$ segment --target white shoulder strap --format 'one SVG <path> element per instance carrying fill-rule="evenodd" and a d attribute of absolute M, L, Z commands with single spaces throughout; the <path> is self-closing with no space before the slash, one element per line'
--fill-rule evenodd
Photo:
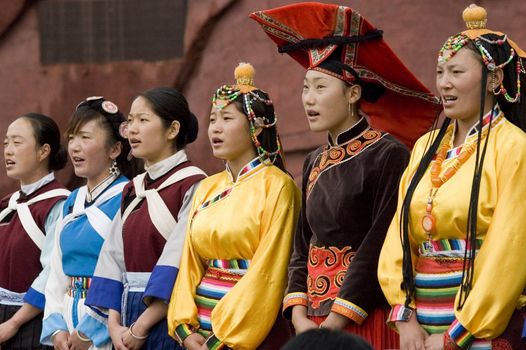
<path fill-rule="evenodd" d="M 86 214 L 88 220 L 90 224 L 99 235 L 103 238 L 105 238 L 111 226 L 112 221 L 103 211 L 98 208 L 101 204 L 122 192 L 127 182 L 120 182 L 107 189 L 87 208 L 85 206 L 85 202 L 87 191 L 87 186 L 81 187 L 78 192 L 75 201 L 72 212 L 68 214 L 63 218 L 62 227 L 66 226 L 71 221 L 77 217 Z"/>
<path fill-rule="evenodd" d="M 206 175 L 202 170 L 194 166 L 189 166 L 177 171 L 168 178 L 156 189 L 144 190 L 144 173 L 140 179 L 138 175 L 134 180 L 134 184 L 136 193 L 136 197 L 126 209 L 123 215 L 123 224 L 128 216 L 143 198 L 146 198 L 148 205 L 148 212 L 151 220 L 155 227 L 167 241 L 177 222 L 162 199 L 158 192 L 159 191 L 169 186 L 186 178 L 196 175 Z"/>
<path fill-rule="evenodd" d="M 24 203 L 18 203 L 16 209 L 20 219 L 21 224 L 28 235 L 40 250 L 42 250 L 44 246 L 45 240 L 45 235 L 36 223 L 30 211 L 29 206 L 38 202 L 44 200 L 56 197 L 64 196 L 68 196 L 70 192 L 65 189 L 54 189 L 39 195 Z"/>
<path fill-rule="evenodd" d="M 17 201 L 20 195 L 20 191 L 15 191 L 11 196 L 8 203 L 8 206 L 0 212 L 0 222 L 10 213 L 15 210 L 16 210 L 17 205 Z"/>

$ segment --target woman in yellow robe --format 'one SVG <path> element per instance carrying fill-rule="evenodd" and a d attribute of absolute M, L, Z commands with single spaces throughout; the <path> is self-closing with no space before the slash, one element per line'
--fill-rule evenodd
<path fill-rule="evenodd" d="M 387 235 L 380 257 L 378 274 L 381 286 L 393 310 L 388 321 L 399 330 L 401 349 L 525 349 L 526 343 L 519 338 L 523 320 L 519 310 L 523 305 L 521 295 L 526 284 L 526 232 L 522 212 L 526 195 L 526 139 L 524 117 L 524 71 L 522 60 L 526 54 L 504 34 L 485 29 L 485 9 L 472 5 L 462 14 L 469 29 L 448 39 L 439 54 L 437 69 L 437 86 L 447 117 L 442 127 L 423 136 L 415 145 L 409 165 L 401 179 L 398 208 Z"/>
<path fill-rule="evenodd" d="M 226 170 L 202 181 L 195 193 L 178 277 L 174 287 L 168 313 L 169 333 L 188 349 L 255 349 L 263 342 L 276 320 L 286 284 L 287 265 L 290 257 L 293 233 L 297 220 L 300 203 L 299 192 L 293 180 L 284 170 L 274 111 L 268 95 L 253 86 L 253 67 L 245 64 L 236 69 L 236 85 L 226 85 L 219 88 L 213 98 L 208 134 L 215 157 L 226 160 Z"/>

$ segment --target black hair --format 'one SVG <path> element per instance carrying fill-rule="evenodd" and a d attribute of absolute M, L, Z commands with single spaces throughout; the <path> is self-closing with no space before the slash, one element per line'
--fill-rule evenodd
<path fill-rule="evenodd" d="M 280 350 L 373 350 L 373 347 L 360 337 L 356 335 L 342 331 L 335 331 L 324 328 L 317 328 L 301 333 L 287 342 Z"/>
<path fill-rule="evenodd" d="M 169 128 L 173 121 L 178 121 L 180 124 L 180 130 L 174 142 L 177 150 L 183 149 L 186 145 L 191 143 L 196 140 L 198 133 L 198 122 L 197 118 L 190 110 L 186 99 L 183 94 L 174 88 L 164 87 L 151 88 L 137 95 L 146 99 L 149 103 L 155 114 L 160 117 L 165 127 Z"/>
<path fill-rule="evenodd" d="M 48 144 L 50 148 L 50 154 L 48 158 L 48 171 L 55 171 L 63 169 L 67 162 L 67 152 L 61 142 L 60 135 L 60 131 L 55 121 L 49 117 L 38 113 L 28 113 L 20 117 L 29 121 L 32 127 L 34 136 L 36 141 L 39 146 L 43 146 L 44 144 Z"/>
<path fill-rule="evenodd" d="M 115 113 L 111 113 L 105 110 L 102 104 L 108 100 L 100 98 L 98 99 L 89 99 L 84 101 L 79 104 L 69 120 L 66 136 L 77 134 L 82 126 L 91 121 L 97 121 L 102 128 L 107 131 L 107 140 L 106 147 L 110 147 L 119 141 L 121 144 L 121 151 L 115 160 L 121 173 L 130 179 L 140 172 L 141 168 L 140 164 L 134 159 L 128 159 L 131 149 L 129 142 L 122 136 L 120 131 L 122 123 L 126 121 L 124 116 L 118 109 Z"/>
<path fill-rule="evenodd" d="M 488 132 L 483 146 L 481 145 L 482 137 L 482 132 L 478 133 L 474 170 L 470 196 L 466 232 L 466 248 L 464 254 L 462 281 L 459 291 L 458 309 L 462 308 L 472 288 L 477 240 L 477 221 L 478 203 L 482 173 L 491 127 L 489 122 Z M 415 291 L 415 286 L 411 256 L 411 250 L 409 240 L 409 216 L 411 200 L 417 186 L 430 164 L 446 132 L 450 119 L 446 118 L 436 137 L 424 154 L 410 183 L 402 205 L 400 226 L 401 238 L 403 246 L 403 287 L 406 293 L 405 306 L 409 306 Z M 509 121 L 526 131 L 524 118 L 526 104 L 521 100 L 516 103 L 509 103 L 502 94 L 496 97 L 492 94 L 492 119 L 497 102 Z M 519 58 L 517 54 L 512 61 L 503 67 L 503 85 L 510 96 L 515 96 L 517 89 L 517 62 Z M 477 44 L 483 46 L 493 58 L 496 66 L 506 62 L 510 54 L 510 47 L 507 41 L 502 45 L 491 44 L 483 40 L 478 40 Z M 480 57 L 481 67 L 481 89 L 479 119 L 479 132 L 482 125 L 487 89 L 487 82 L 491 73 Z M 481 54 L 475 43 L 471 41 L 464 47 L 481 56 Z M 494 34 L 487 34 L 483 37 L 494 42 L 501 37 Z M 524 98 L 524 77 L 521 75 L 521 98 Z"/>
<path fill-rule="evenodd" d="M 251 106 L 256 118 L 263 118 L 266 124 L 274 124 L 274 126 L 262 128 L 262 130 L 257 137 L 263 149 L 270 153 L 277 151 L 278 147 L 278 139 L 280 144 L 281 144 L 275 121 L 276 121 L 275 111 L 272 103 L 267 104 L 259 99 L 253 97 Z M 247 116 L 249 115 L 249 111 L 246 110 L 243 102 L 244 94 L 241 94 L 234 100 L 234 104 L 238 110 Z M 276 157 L 273 163 L 275 165 L 283 171 L 287 173 L 283 157 L 283 151 L 281 151 Z M 257 89 L 250 92 L 256 94 L 264 100 L 271 100 L 268 94 L 261 90 Z"/>

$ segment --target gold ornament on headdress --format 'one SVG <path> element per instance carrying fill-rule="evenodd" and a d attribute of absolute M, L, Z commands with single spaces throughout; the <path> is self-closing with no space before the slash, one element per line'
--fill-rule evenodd
<path fill-rule="evenodd" d="M 249 63 L 242 62 L 235 68 L 234 74 L 236 82 L 235 87 L 241 91 L 242 93 L 246 93 L 257 89 L 254 84 L 254 80 L 255 70 L 253 66 Z"/>
<path fill-rule="evenodd" d="M 475 4 L 472 4 L 464 10 L 462 14 L 462 17 L 468 29 L 485 29 L 487 21 L 487 12 L 484 8 L 479 6 Z"/>

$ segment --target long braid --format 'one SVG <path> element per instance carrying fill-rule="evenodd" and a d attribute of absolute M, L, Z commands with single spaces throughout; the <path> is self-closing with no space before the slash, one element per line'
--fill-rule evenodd
<path fill-rule="evenodd" d="M 446 117 L 436 137 L 431 144 L 429 148 L 424 154 L 415 173 L 412 178 L 408 187 L 407 192 L 402 204 L 400 225 L 401 239 L 403 251 L 403 285 L 406 295 L 405 306 L 409 307 L 415 291 L 415 284 L 414 279 L 409 229 L 410 205 L 415 189 L 425 173 L 435 154 L 446 132 L 451 120 Z M 428 144 L 435 134 L 431 132 Z M 438 121 L 438 115 L 435 121 L 435 127 Z"/>

